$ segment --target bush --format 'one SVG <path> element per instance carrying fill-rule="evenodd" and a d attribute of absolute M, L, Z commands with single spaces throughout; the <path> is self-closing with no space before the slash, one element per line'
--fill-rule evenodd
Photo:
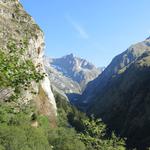
<path fill-rule="evenodd" d="M 80 140 L 86 145 L 87 149 L 88 150 L 125 150 L 125 141 L 123 139 L 116 137 L 114 133 L 113 133 L 111 137 L 108 137 L 106 133 L 106 127 L 104 123 L 101 120 L 97 119 L 98 120 L 92 119 L 85 119 L 87 120 L 83 120 L 84 129 L 83 133 L 80 133 L 79 136 Z"/>
<path fill-rule="evenodd" d="M 51 148 L 48 142 L 47 138 L 44 133 L 42 129 L 39 129 L 33 128 L 29 126 L 24 126 L 26 127 L 20 126 L 14 126 L 0 125 L 0 145 L 3 146 L 1 147 L 6 149 L 4 150 L 51 150 Z"/>
<path fill-rule="evenodd" d="M 49 132 L 49 142 L 53 147 L 54 150 L 86 150 L 85 145 L 79 140 L 77 135 L 75 131 L 74 130 L 70 128 L 71 129 L 67 128 L 56 128 L 58 129 L 54 129 Z"/>

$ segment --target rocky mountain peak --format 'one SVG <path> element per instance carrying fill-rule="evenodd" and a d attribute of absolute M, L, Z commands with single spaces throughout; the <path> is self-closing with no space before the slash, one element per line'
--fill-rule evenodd
<path fill-rule="evenodd" d="M 146 38 L 146 40 L 150 40 L 150 36 Z"/>
<path fill-rule="evenodd" d="M 65 56 L 62 56 L 66 59 L 67 57 L 68 59 L 71 58 L 73 59 L 75 57 L 73 53 L 71 53 Z"/>
<path fill-rule="evenodd" d="M 84 59 L 77 57 L 76 58 L 73 54 L 69 54 L 69 55 L 64 56 L 60 58 L 56 58 L 52 59 L 51 65 L 55 67 L 55 69 L 56 69 L 61 72 L 67 77 L 70 78 L 79 84 L 83 86 L 81 87 L 85 87 L 87 83 L 98 76 L 101 72 L 102 71 L 97 68 L 91 63 Z"/>
<path fill-rule="evenodd" d="M 93 64 L 88 62 L 87 60 L 77 57 L 72 54 L 70 54 L 59 58 L 45 58 L 45 66 L 47 71 L 49 75 L 49 77 L 53 85 L 57 89 L 63 93 L 81 93 L 86 86 L 88 82 L 96 78 L 103 70 L 102 68 L 96 68 Z"/>
<path fill-rule="evenodd" d="M 91 63 L 86 60 L 75 56 L 76 55 L 70 54 L 65 56 L 64 56 L 60 58 L 55 58 L 53 59 L 53 63 L 56 65 L 62 66 L 62 68 L 66 68 L 67 70 L 67 68 L 72 70 L 76 70 L 80 69 L 78 70 L 85 69 L 89 70 L 94 69 L 96 69 L 96 67 Z"/>

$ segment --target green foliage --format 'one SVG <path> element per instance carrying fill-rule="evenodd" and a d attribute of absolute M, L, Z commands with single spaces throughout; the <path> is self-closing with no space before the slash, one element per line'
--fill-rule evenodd
<path fill-rule="evenodd" d="M 5 150 L 51 150 L 51 147 L 48 142 L 47 138 L 44 133 L 42 129 L 39 129 L 33 128 L 29 126 L 11 126 L 3 125 L 4 124 L 0 125 L 0 143 Z"/>
<path fill-rule="evenodd" d="M 10 41 L 7 46 L 7 50 L 3 49 L 0 50 L 0 98 L 1 101 L 0 106 L 0 150 L 51 150 L 51 146 L 48 141 L 48 138 L 45 133 L 45 128 L 43 127 L 45 124 L 43 120 L 43 126 L 36 128 L 31 127 L 32 121 L 35 121 L 39 118 L 35 114 L 31 104 L 27 105 L 20 105 L 18 99 L 20 99 L 22 95 L 22 91 L 29 89 L 32 81 L 38 82 L 43 79 L 44 76 L 45 75 L 37 71 L 31 60 L 24 57 L 24 54 L 26 50 L 28 45 L 27 40 L 22 40 L 18 47 L 14 42 Z M 30 91 L 33 93 L 35 91 Z"/>
<path fill-rule="evenodd" d="M 59 126 L 55 128 L 50 128 L 49 121 L 47 117 L 45 116 L 39 115 L 36 113 L 28 106 L 19 111 L 16 111 L 16 108 L 10 103 L 3 102 L 1 106 L 0 107 L 0 145 L 2 150 L 51 150 L 52 148 L 55 150 L 76 150 L 80 149 L 82 150 L 86 150 L 84 143 L 78 138 L 78 135 L 75 130 L 71 128 L 66 125 L 62 127 Z M 35 121 L 39 122 L 38 123 L 38 127 L 36 128 L 31 127 L 31 123 Z"/>
<path fill-rule="evenodd" d="M 1 147 L 5 150 L 51 150 L 51 146 L 48 141 L 48 136 L 47 131 L 48 133 L 49 127 L 45 128 L 46 124 L 45 122 L 48 122 L 48 119 L 41 119 L 42 117 L 40 116 L 34 117 L 34 120 L 39 120 L 39 124 L 40 124 L 38 128 L 35 128 L 31 127 L 31 124 L 33 120 L 33 116 L 31 114 L 33 109 L 27 108 L 24 110 L 17 112 L 15 112 L 13 107 L 11 105 L 3 103 L 0 108 L 0 143 Z"/>
<path fill-rule="evenodd" d="M 50 126 L 49 120 L 47 116 L 39 115 L 37 118 L 37 120 L 39 124 L 39 126 L 46 130 L 47 130 L 51 127 Z"/>
<path fill-rule="evenodd" d="M 55 98 L 57 104 L 58 112 L 58 126 L 62 127 L 62 126 L 66 127 L 68 124 L 68 123 L 75 128 L 76 131 L 82 131 L 83 129 L 83 127 L 81 123 L 81 120 L 86 118 L 86 115 L 77 109 L 68 102 L 65 97 L 62 96 L 58 93 L 54 92 Z"/>
<path fill-rule="evenodd" d="M 3 95 L 0 100 L 3 100 L 0 104 L 0 150 L 60 150 L 124 150 L 124 141 L 117 138 L 113 133 L 111 137 L 106 137 L 106 126 L 100 120 L 88 119 L 84 113 L 82 113 L 74 107 L 62 96 L 57 93 L 55 95 L 56 100 L 58 109 L 58 127 L 54 128 L 50 128 L 48 117 L 37 114 L 33 108 L 31 104 L 19 106 L 18 100 L 22 95 L 22 91 L 29 89 L 32 81 L 38 82 L 45 76 L 37 71 L 30 59 L 24 58 L 23 54 L 24 54 L 26 50 L 28 45 L 27 40 L 22 40 L 18 46 L 13 42 L 8 42 L 7 51 L 3 50 L 0 50 L 0 95 Z M 30 127 L 32 123 L 36 123 L 39 125 L 35 127 Z M 35 91 L 30 91 L 33 93 Z"/>
<path fill-rule="evenodd" d="M 49 141 L 52 146 L 53 144 L 53 149 L 56 150 L 86 150 L 84 143 L 83 143 L 79 140 L 77 135 L 75 131 L 73 129 L 69 128 L 63 128 L 59 127 L 59 128 L 54 129 L 49 132 Z"/>
<path fill-rule="evenodd" d="M 106 127 L 101 120 L 88 119 L 84 114 L 80 112 L 69 104 L 65 101 L 66 105 L 63 104 L 59 106 L 64 106 L 68 109 L 63 111 L 63 107 L 59 107 L 59 115 L 63 117 L 65 123 L 63 125 L 59 124 L 59 126 L 55 128 L 50 128 L 48 118 L 44 116 L 40 116 L 36 113 L 32 113 L 32 109 L 27 107 L 18 112 L 15 111 L 13 106 L 9 105 L 9 103 L 5 103 L 5 105 L 1 105 L 0 110 L 0 149 L 5 150 L 52 150 L 50 149 L 57 150 L 124 150 L 124 141 L 116 137 L 114 134 L 110 137 L 106 137 Z M 31 127 L 32 121 L 37 121 L 39 125 L 35 128 Z M 69 118 L 69 113 L 72 113 L 71 117 Z M 76 130 L 73 129 L 74 126 Z"/>
<path fill-rule="evenodd" d="M 54 92 L 55 98 L 57 104 L 57 108 L 65 111 L 66 113 L 70 111 L 71 110 L 71 106 L 69 102 L 67 101 L 65 97 L 62 96 L 58 93 Z"/>
<path fill-rule="evenodd" d="M 27 42 L 28 41 L 24 40 L 20 42 L 19 46 L 16 45 L 15 42 L 12 41 L 8 42 L 7 49 L 8 50 L 0 50 L 0 89 L 0 94 L 6 89 L 10 88 L 13 89 L 7 92 L 9 93 L 4 94 L 4 96 L 0 99 L 5 100 L 10 93 L 11 95 L 10 97 L 9 95 L 9 100 L 13 100 L 18 98 L 19 97 L 21 92 L 23 89 L 26 90 L 30 87 L 32 81 L 34 81 L 39 82 L 42 78 L 43 80 L 43 74 L 37 72 L 31 60 L 29 59 L 25 59 L 23 55 L 25 52 L 27 48 Z"/>
<path fill-rule="evenodd" d="M 55 100 L 56 100 L 57 107 L 58 111 L 57 109 L 58 113 L 58 118 L 57 116 L 58 120 L 57 125 L 60 127 L 67 126 L 68 122 L 67 121 L 67 116 L 68 112 L 72 111 L 71 110 L 71 106 L 68 101 L 67 101 L 65 97 L 62 96 L 58 93 L 54 91 Z"/>
<path fill-rule="evenodd" d="M 71 133 L 70 129 L 70 125 L 76 130 L 75 137 L 79 139 L 79 141 L 85 144 L 86 148 L 86 150 L 125 150 L 125 142 L 123 139 L 116 137 L 114 133 L 112 133 L 112 136 L 108 136 L 106 133 L 106 126 L 101 120 L 92 118 L 89 118 L 83 113 L 78 110 L 64 99 L 63 97 L 57 94 L 57 96 L 55 95 L 56 100 L 58 109 L 59 120 L 59 124 L 61 127 L 62 125 L 64 130 L 62 131 L 60 127 L 59 130 L 64 133 L 65 130 L 65 132 L 69 137 L 69 133 Z M 68 138 L 64 139 L 65 135 L 62 136 L 61 133 L 59 132 L 60 133 L 56 138 L 55 140 L 57 141 L 64 141 Z M 69 131 L 67 132 L 66 133 L 66 128 Z M 53 144 L 51 145 L 55 145 L 57 144 Z M 57 138 L 58 137 L 60 138 L 57 139 Z M 58 144 L 60 142 L 56 143 Z M 64 142 L 63 145 L 65 144 Z"/>
<path fill-rule="evenodd" d="M 4 146 L 0 145 L 0 150 L 6 150 Z"/>
<path fill-rule="evenodd" d="M 114 133 L 113 133 L 111 137 L 108 137 L 106 133 L 106 126 L 101 120 L 87 119 L 85 120 L 83 120 L 84 129 L 83 133 L 80 133 L 79 136 L 81 141 L 86 145 L 87 149 L 88 150 L 125 150 L 125 142 L 124 140 L 117 137 L 116 137 Z"/>
<path fill-rule="evenodd" d="M 31 119 L 31 115 L 33 111 L 32 107 L 29 107 L 29 105 L 22 109 L 19 108 L 19 111 L 18 109 L 15 104 L 14 106 L 12 103 L 1 102 L 0 105 L 0 124 L 13 125 L 19 126 L 20 125 L 25 125 L 23 124 L 29 125 L 32 118 Z"/>

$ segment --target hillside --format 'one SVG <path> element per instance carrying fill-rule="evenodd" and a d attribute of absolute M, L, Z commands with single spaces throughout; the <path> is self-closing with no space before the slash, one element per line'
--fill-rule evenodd
<path fill-rule="evenodd" d="M 110 64 L 104 71 L 100 76 L 90 83 L 88 85 L 81 97 L 80 101 L 82 101 L 81 105 L 85 107 L 88 114 L 95 114 L 96 117 L 101 117 L 111 130 L 114 130 L 120 135 L 128 138 L 128 146 L 135 146 L 140 149 L 144 149 L 145 147 L 150 145 L 148 143 L 150 135 L 148 131 L 150 125 L 149 122 L 149 110 L 150 106 L 149 103 L 150 71 L 150 39 L 148 38 L 144 41 L 136 44 L 131 46 L 131 47 L 121 54 L 115 57 Z"/>

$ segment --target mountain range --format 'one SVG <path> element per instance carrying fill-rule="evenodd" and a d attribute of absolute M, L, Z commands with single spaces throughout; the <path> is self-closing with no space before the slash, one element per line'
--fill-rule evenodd
<path fill-rule="evenodd" d="M 140 149 L 143 149 L 149 145 L 147 141 L 150 141 L 150 135 L 148 132 L 150 125 L 150 110 L 149 112 L 150 104 L 150 99 L 149 101 L 150 93 L 150 38 L 147 38 L 146 40 L 130 46 L 127 50 L 113 58 L 112 62 L 104 69 L 103 67 L 97 69 L 94 65 L 83 59 L 75 57 L 73 54 L 67 55 L 63 57 L 54 59 L 50 58 L 45 58 L 45 66 L 49 76 L 49 78 L 55 90 L 62 94 L 69 94 L 68 98 L 72 102 L 80 109 L 84 111 L 89 115 L 93 115 L 97 118 L 101 118 L 107 125 L 109 130 L 112 131 L 114 130 L 117 134 L 123 137 L 127 137 L 127 143 L 129 147 L 136 147 Z"/>
<path fill-rule="evenodd" d="M 88 82 L 92 81 L 94 79 L 103 71 L 104 67 L 100 67 L 98 68 L 96 67 L 91 63 L 84 59 L 77 57 L 76 58 L 73 54 L 69 54 L 60 58 L 49 58 L 45 57 L 44 61 L 45 67 L 47 71 L 49 78 L 52 84 L 54 89 L 58 91 L 64 95 L 65 94 L 76 93 L 80 94 L 85 88 Z"/>

